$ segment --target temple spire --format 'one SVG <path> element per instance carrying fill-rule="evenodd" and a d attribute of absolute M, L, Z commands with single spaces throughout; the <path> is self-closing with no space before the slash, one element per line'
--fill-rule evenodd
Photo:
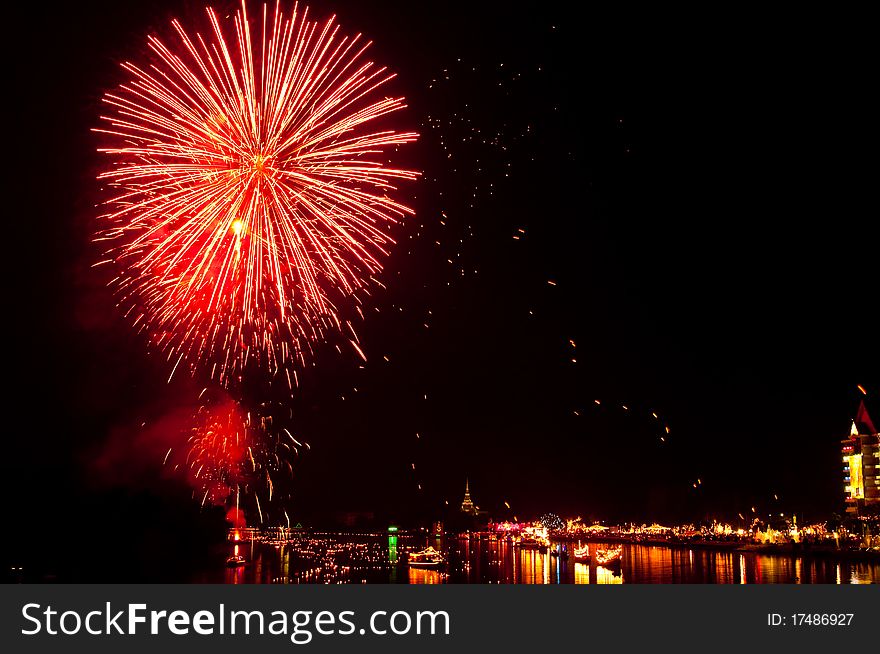
<path fill-rule="evenodd" d="M 466 485 L 464 497 L 463 501 L 461 505 L 461 511 L 470 514 L 474 514 L 476 510 L 469 493 L 469 481 L 466 477 Z"/>

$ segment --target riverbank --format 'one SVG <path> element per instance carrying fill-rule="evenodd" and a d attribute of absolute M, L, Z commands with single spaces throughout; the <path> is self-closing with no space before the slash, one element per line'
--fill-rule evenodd
<path fill-rule="evenodd" d="M 803 543 L 761 544 L 738 540 L 670 539 L 651 537 L 633 537 L 617 535 L 602 535 L 598 536 L 556 538 L 552 540 L 603 543 L 617 543 L 650 546 L 658 546 L 679 549 L 705 549 L 766 555 L 813 557 L 880 563 L 880 551 L 873 551 L 839 548 L 832 545 Z"/>

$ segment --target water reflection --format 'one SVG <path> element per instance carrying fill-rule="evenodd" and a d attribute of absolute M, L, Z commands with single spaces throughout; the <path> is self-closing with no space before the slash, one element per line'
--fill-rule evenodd
<path fill-rule="evenodd" d="M 445 582 L 445 575 L 435 570 L 408 568 L 408 580 L 410 584 L 440 584 Z"/>
<path fill-rule="evenodd" d="M 623 584 L 623 575 L 619 571 L 601 566 L 597 566 L 596 571 L 596 583 L 601 584 Z"/>
<path fill-rule="evenodd" d="M 576 584 L 590 584 L 590 565 L 583 563 L 577 562 L 575 563 L 574 578 Z"/>
<path fill-rule="evenodd" d="M 697 583 L 744 584 L 859 584 L 880 582 L 880 562 L 839 561 L 833 558 L 769 555 L 682 547 L 677 548 L 649 545 L 624 545 L 620 565 L 605 567 L 596 564 L 596 550 L 606 545 L 589 543 L 590 562 L 577 561 L 567 554 L 583 543 L 554 543 L 551 548 L 524 548 L 504 540 L 442 539 L 431 541 L 432 545 L 446 554 L 448 563 L 443 570 L 410 569 L 406 564 L 407 553 L 425 548 L 425 539 L 406 535 L 346 536 L 302 537 L 287 543 L 244 543 L 230 548 L 229 553 L 242 553 L 248 565 L 230 568 L 198 581 L 224 581 L 228 583 L 400 583 L 423 584 L 455 583 L 550 584 Z"/>

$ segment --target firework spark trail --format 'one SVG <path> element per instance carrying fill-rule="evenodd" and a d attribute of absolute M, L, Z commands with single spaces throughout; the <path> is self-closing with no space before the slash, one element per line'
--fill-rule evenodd
<path fill-rule="evenodd" d="M 405 107 L 403 98 L 376 97 L 376 91 L 395 76 L 363 58 L 370 43 L 342 35 L 333 17 L 320 25 L 296 5 L 288 17 L 278 3 L 272 11 L 264 5 L 260 21 L 248 17 L 245 3 L 225 28 L 213 10 L 207 9 L 210 31 L 192 37 L 176 19 L 174 46 L 150 36 L 151 65 L 122 64 L 130 79 L 103 99 L 109 110 L 98 129 L 112 144 L 100 149 L 112 158 L 112 166 L 98 176 L 113 190 L 96 240 L 109 242 L 108 257 L 118 270 L 112 283 L 128 316 L 176 365 L 185 360 L 193 371 L 201 364 L 224 386 L 236 382 L 250 358 L 274 373 L 304 360 L 314 341 L 343 326 L 336 309 L 343 298 L 357 299 L 378 273 L 393 242 L 393 226 L 413 211 L 392 198 L 395 180 L 415 180 L 417 172 L 385 166 L 389 149 L 414 141 L 418 135 L 370 125 Z M 257 39 L 252 32 L 252 24 L 262 25 Z"/>
<path fill-rule="evenodd" d="M 293 474 L 292 461 L 308 443 L 297 440 L 286 427 L 276 425 L 275 415 L 284 415 L 281 407 L 264 403 L 255 411 L 246 411 L 243 406 L 224 393 L 218 391 L 209 393 L 191 419 L 184 447 L 176 454 L 170 448 L 165 456 L 165 463 L 182 469 L 201 504 L 225 505 L 235 496 L 254 500 L 257 513 L 262 517 L 268 510 L 281 517 L 272 500 L 282 503 L 290 497 L 283 489 Z M 259 497 L 261 491 L 268 501 L 265 505 Z"/>
<path fill-rule="evenodd" d="M 234 401 L 226 399 L 218 404 L 201 406 L 194 417 L 194 423 L 187 441 L 188 448 L 185 461 L 187 475 L 194 488 L 199 492 L 203 491 L 202 504 L 209 500 L 215 504 L 223 504 L 231 494 L 247 482 L 256 468 L 253 456 L 255 437 L 249 418 Z"/>

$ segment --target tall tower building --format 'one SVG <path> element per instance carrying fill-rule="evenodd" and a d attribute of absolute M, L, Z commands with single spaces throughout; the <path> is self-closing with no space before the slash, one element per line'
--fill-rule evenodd
<path fill-rule="evenodd" d="M 880 513 L 880 435 L 869 415 L 863 399 L 853 421 L 849 437 L 841 442 L 846 508 L 846 513 L 858 516 L 872 515 Z"/>
<path fill-rule="evenodd" d="M 460 508 L 461 512 L 471 515 L 476 515 L 477 511 L 476 508 L 471 499 L 469 491 L 469 482 L 466 478 L 466 486 L 464 498 Z"/>

